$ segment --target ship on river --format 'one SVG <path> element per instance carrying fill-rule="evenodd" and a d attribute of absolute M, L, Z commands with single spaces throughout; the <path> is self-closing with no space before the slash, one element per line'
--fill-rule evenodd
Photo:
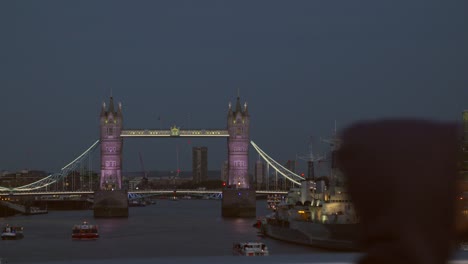
<path fill-rule="evenodd" d="M 356 243 L 359 227 L 359 219 L 355 212 L 353 204 L 347 199 L 345 194 L 330 195 L 313 192 L 318 184 L 324 185 L 325 184 L 306 180 L 302 182 L 301 188 L 297 188 L 291 189 L 285 202 L 278 205 L 274 213 L 265 217 L 262 221 L 260 228 L 261 232 L 265 235 L 276 239 L 294 243 L 335 250 L 352 251 L 359 250 Z"/>
<path fill-rule="evenodd" d="M 357 238 L 360 226 L 359 219 L 354 207 L 347 194 L 345 180 L 336 165 L 335 158 L 339 142 L 336 138 L 330 141 L 332 147 L 331 156 L 331 168 L 327 184 L 324 179 L 318 180 L 313 177 L 303 180 L 299 188 L 293 188 L 289 191 L 285 200 L 277 205 L 273 213 L 265 217 L 262 221 L 260 227 L 260 232 L 269 237 L 289 242 L 334 250 L 347 251 L 358 251 Z"/>

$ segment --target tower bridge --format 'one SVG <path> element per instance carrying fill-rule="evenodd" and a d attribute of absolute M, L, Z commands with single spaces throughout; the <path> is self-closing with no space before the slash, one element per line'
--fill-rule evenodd
<path fill-rule="evenodd" d="M 113 97 L 109 99 L 109 107 L 103 102 L 100 117 L 101 164 L 101 175 L 99 188 L 102 190 L 118 190 L 122 189 L 122 176 L 121 171 L 123 138 L 142 137 L 166 138 L 175 137 L 225 137 L 228 141 L 228 164 L 229 170 L 228 185 L 234 185 L 241 189 L 249 189 L 248 172 L 248 154 L 249 136 L 250 116 L 248 112 L 247 103 L 241 106 L 240 97 L 237 97 L 235 109 L 234 110 L 229 102 L 227 118 L 227 129 L 189 129 L 183 130 L 175 126 L 167 130 L 145 129 L 133 129 L 127 130 L 123 129 L 123 112 L 121 103 L 118 104 L 117 110 L 115 111 Z"/>
<path fill-rule="evenodd" d="M 222 212 L 223 216 L 255 216 L 255 193 L 250 187 L 248 177 L 248 156 L 249 134 L 250 118 L 246 102 L 242 108 L 239 95 L 234 110 L 229 102 L 227 118 L 227 129 L 202 130 L 182 130 L 175 125 L 168 130 L 141 129 L 131 130 L 123 130 L 123 113 L 121 102 L 115 110 L 113 97 L 110 98 L 108 107 L 103 102 L 100 117 L 101 165 L 100 189 L 95 202 L 94 211 L 95 216 L 121 216 L 128 215 L 128 208 L 124 201 L 124 196 L 119 194 L 122 189 L 122 147 L 124 138 L 141 137 L 226 137 L 228 142 L 228 186 L 235 186 L 237 190 L 227 189 L 223 191 L 223 199 Z M 114 205 L 109 207 L 109 203 Z"/>
<path fill-rule="evenodd" d="M 110 97 L 108 106 L 103 102 L 100 115 L 100 139 L 95 142 L 79 156 L 62 168 L 60 172 L 54 173 L 45 178 L 32 183 L 11 188 L 0 186 L 0 194 L 24 194 L 33 192 L 48 193 L 57 193 L 64 190 L 50 188 L 60 182 L 64 183 L 74 172 L 82 170 L 86 163 L 90 163 L 92 154 L 99 146 L 100 150 L 100 174 L 98 190 L 92 190 L 92 183 L 88 184 L 88 189 L 74 190 L 84 192 L 93 192 L 95 196 L 95 216 L 128 216 L 127 192 L 122 189 L 122 154 L 123 140 L 130 138 L 178 138 L 182 137 L 207 138 L 227 138 L 228 170 L 228 176 L 227 187 L 221 191 L 223 196 L 222 216 L 255 216 L 255 190 L 251 189 L 248 173 L 248 148 L 250 143 L 264 160 L 285 179 L 299 185 L 302 177 L 288 170 L 265 153 L 250 139 L 250 116 L 246 102 L 242 106 L 238 96 L 234 107 L 229 103 L 228 107 L 226 128 L 214 129 L 181 129 L 175 125 L 167 129 L 124 129 L 122 104 L 118 103 L 115 109 L 113 97 Z"/>

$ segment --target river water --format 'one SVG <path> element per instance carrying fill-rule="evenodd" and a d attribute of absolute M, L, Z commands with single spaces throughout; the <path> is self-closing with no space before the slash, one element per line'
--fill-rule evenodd
<path fill-rule="evenodd" d="M 41 215 L 25 216 L 21 215 L 5 218 L 0 218 L 0 224 L 20 225 L 24 227 L 24 238 L 16 241 L 0 241 L 0 258 L 6 258 L 9 263 L 30 263 L 52 261 L 115 259 L 141 259 L 159 257 L 220 256 L 231 256 L 232 243 L 238 241 L 263 241 L 269 247 L 271 255 L 293 254 L 307 254 L 324 252 L 314 248 L 292 244 L 258 236 L 257 229 L 251 227 L 256 219 L 227 219 L 221 217 L 221 202 L 216 200 L 181 200 L 177 201 L 163 200 L 158 200 L 156 204 L 143 207 L 131 207 L 129 218 L 94 219 L 92 210 L 76 211 L 51 211 L 47 214 Z M 99 225 L 100 239 L 95 241 L 71 241 L 71 230 L 74 224 L 79 224 L 83 219 Z M 270 213 L 266 208 L 266 201 L 260 199 L 257 203 L 257 217 Z"/>

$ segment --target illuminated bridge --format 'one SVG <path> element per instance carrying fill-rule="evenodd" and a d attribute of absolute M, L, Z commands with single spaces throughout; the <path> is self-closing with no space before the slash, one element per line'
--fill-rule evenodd
<path fill-rule="evenodd" d="M 123 114 L 121 102 L 115 109 L 112 96 L 107 107 L 104 102 L 100 114 L 100 139 L 91 144 L 86 150 L 57 172 L 51 174 L 44 178 L 25 185 L 10 187 L 0 186 L 0 194 L 18 195 L 35 192 L 44 194 L 59 193 L 69 191 L 77 193 L 86 193 L 94 191 L 107 191 L 122 190 L 122 150 L 124 138 L 170 138 L 191 137 L 214 138 L 227 138 L 228 146 L 227 152 L 228 160 L 228 175 L 227 184 L 231 190 L 235 187 L 240 192 L 251 191 L 248 171 L 249 157 L 249 143 L 267 164 L 267 183 L 269 182 L 270 166 L 277 178 L 279 177 L 291 182 L 293 186 L 301 184 L 302 177 L 290 171 L 277 162 L 250 139 L 250 115 L 246 101 L 242 107 L 238 96 L 234 107 L 230 102 L 227 113 L 227 124 L 226 129 L 181 129 L 175 125 L 167 129 L 123 129 Z M 98 147 L 100 151 L 100 173 L 98 187 L 94 184 L 92 174 L 92 155 Z M 203 193 L 203 191 L 190 190 L 184 191 L 178 190 L 178 193 Z M 157 194 L 165 191 L 143 191 L 148 194 Z M 142 191 L 130 193 L 142 195 Z M 266 194 L 274 191 L 265 191 Z M 76 182 L 77 176 L 80 182 Z M 229 191 L 225 188 L 224 192 Z"/>
<path fill-rule="evenodd" d="M 90 163 L 93 154 L 99 146 L 100 141 L 98 139 L 82 153 L 62 168 L 59 172 L 53 173 L 46 177 L 40 180 L 21 186 L 9 188 L 9 187 L 0 186 L 0 195 L 17 195 L 21 196 L 28 195 L 62 195 L 85 194 L 94 194 L 91 184 L 87 185 L 87 189 L 82 187 L 79 189 L 69 191 L 64 189 L 50 187 L 58 183 L 64 183 L 67 177 L 72 177 L 74 172 L 79 171 L 83 171 L 83 167 L 87 167 Z M 272 158 L 261 149 L 258 145 L 251 141 L 252 146 L 268 165 L 272 167 L 275 172 L 289 181 L 295 184 L 300 185 L 301 176 L 290 171 Z M 138 190 L 134 191 L 130 191 L 128 195 L 152 195 L 173 193 L 175 190 Z M 188 190 L 176 189 L 177 194 L 220 194 L 222 190 Z M 135 137 L 158 132 L 159 133 L 164 130 L 148 130 L 144 131 L 134 130 L 125 130 L 123 134 L 130 134 L 135 133 Z M 185 130 L 194 133 L 219 133 L 219 136 L 225 136 L 225 132 L 217 130 Z M 256 194 L 286 194 L 286 191 L 270 190 L 257 190 Z M 60 184 L 60 188 L 65 185 Z"/>

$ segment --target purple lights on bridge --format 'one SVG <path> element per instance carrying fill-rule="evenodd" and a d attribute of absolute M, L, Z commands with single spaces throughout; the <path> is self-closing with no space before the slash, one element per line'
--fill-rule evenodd
<path fill-rule="evenodd" d="M 239 97 L 237 97 L 236 106 L 233 112 L 231 108 L 231 104 L 229 104 L 227 128 L 229 133 L 228 144 L 228 162 L 229 170 L 228 183 L 230 186 L 234 185 L 238 188 L 249 188 L 248 163 L 249 132 L 250 117 L 247 108 L 247 103 L 245 103 L 243 109 L 242 108 Z"/>
<path fill-rule="evenodd" d="M 120 103 L 118 105 L 118 110 L 114 111 L 114 104 L 113 99 L 111 96 L 108 109 L 106 109 L 105 103 L 103 103 L 100 118 L 100 130 L 101 152 L 101 166 L 100 189 L 103 190 L 120 190 L 122 187 L 122 177 L 121 173 L 122 163 L 122 145 L 123 141 L 120 135 L 122 128 L 122 107 Z"/>
<path fill-rule="evenodd" d="M 248 163 L 249 131 L 250 116 L 247 110 L 247 103 L 242 107 L 238 96 L 234 111 L 230 103 L 227 119 L 227 130 L 223 129 L 217 130 L 187 130 L 182 133 L 172 134 L 170 130 L 123 130 L 123 124 L 122 107 L 119 102 L 117 111 L 114 110 L 114 105 L 113 98 L 110 96 L 109 107 L 103 102 L 100 118 L 101 165 L 100 190 L 120 190 L 122 187 L 122 149 L 124 137 L 152 137 L 169 135 L 172 137 L 222 137 L 227 136 L 228 144 L 228 165 L 229 163 L 228 185 L 243 189 L 249 188 Z"/>

